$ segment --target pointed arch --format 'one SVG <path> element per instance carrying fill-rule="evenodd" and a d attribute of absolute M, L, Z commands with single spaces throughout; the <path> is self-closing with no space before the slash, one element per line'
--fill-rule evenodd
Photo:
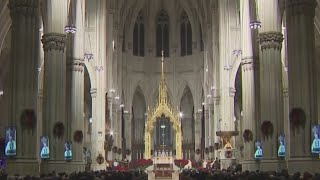
<path fill-rule="evenodd" d="M 143 57 L 145 53 L 145 36 L 144 15 L 142 11 L 140 11 L 137 17 L 134 25 L 133 36 L 133 55 L 137 56 L 141 56 Z"/>
<path fill-rule="evenodd" d="M 131 140 L 133 152 L 132 150 L 132 159 L 141 159 L 144 157 L 140 155 L 142 154 L 144 150 L 144 134 L 145 120 L 146 104 L 145 97 L 142 90 L 138 85 L 133 95 L 132 106 L 132 136 Z"/>
<path fill-rule="evenodd" d="M 169 17 L 168 12 L 163 9 L 161 9 L 156 18 L 156 54 L 158 57 L 162 57 L 161 56 L 162 51 L 164 51 L 164 55 L 165 57 L 169 57 Z"/>
<path fill-rule="evenodd" d="M 193 55 L 192 54 L 192 30 L 190 21 L 188 16 L 186 12 L 184 11 L 183 10 L 180 16 L 180 44 L 181 56 Z"/>
<path fill-rule="evenodd" d="M 195 135 L 195 128 L 194 130 L 195 125 L 194 116 L 194 105 L 193 96 L 191 90 L 188 85 L 186 85 L 183 91 L 182 96 L 180 100 L 180 112 L 182 113 L 181 120 L 181 127 L 183 142 L 182 146 L 183 152 L 183 158 L 186 159 L 190 158 L 191 154 L 189 153 L 194 151 L 194 144 L 195 138 L 194 133 Z M 192 160 L 195 157 L 191 157 Z"/>

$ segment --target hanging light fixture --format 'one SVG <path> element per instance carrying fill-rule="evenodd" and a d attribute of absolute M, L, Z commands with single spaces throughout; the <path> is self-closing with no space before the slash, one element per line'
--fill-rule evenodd
<path fill-rule="evenodd" d="M 258 29 L 262 27 L 261 22 L 260 20 L 259 22 L 259 18 L 257 5 L 257 1 L 254 1 L 255 5 L 256 20 L 251 21 L 249 25 L 251 29 Z"/>
<path fill-rule="evenodd" d="M 92 60 L 93 60 L 93 53 L 91 51 L 91 40 L 90 35 L 88 36 L 89 40 L 89 52 L 85 52 L 84 55 L 84 59 L 89 61 Z"/>
<path fill-rule="evenodd" d="M 68 23 L 65 27 L 64 31 L 66 32 L 64 33 L 73 34 L 76 32 L 76 28 L 73 22 L 73 9 L 72 11 L 73 7 L 71 5 L 71 1 L 69 1 L 68 4 Z"/>

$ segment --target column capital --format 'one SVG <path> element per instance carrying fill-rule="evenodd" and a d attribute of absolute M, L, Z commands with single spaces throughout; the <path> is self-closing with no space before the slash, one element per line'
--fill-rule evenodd
<path fill-rule="evenodd" d="M 236 89 L 232 87 L 230 87 L 229 90 L 229 95 L 230 97 L 234 97 L 236 92 Z"/>
<path fill-rule="evenodd" d="M 71 70 L 77 72 L 83 72 L 84 68 L 84 59 L 78 58 L 73 58 L 72 63 L 71 61 L 68 65 L 70 69 Z"/>
<path fill-rule="evenodd" d="M 261 46 L 261 49 L 262 51 L 268 49 L 275 49 L 280 50 L 282 46 L 282 42 L 284 38 L 283 39 L 283 34 L 281 32 L 277 32 L 271 31 L 269 32 L 263 32 L 259 33 L 258 40 Z"/>
<path fill-rule="evenodd" d="M 12 18 L 13 17 L 20 14 L 26 16 L 35 16 L 38 14 L 39 10 L 39 0 L 9 0 L 9 2 L 8 6 L 10 10 L 10 14 Z"/>
<path fill-rule="evenodd" d="M 241 64 L 244 72 L 245 71 L 249 71 L 254 69 L 254 58 L 253 56 L 249 56 L 247 57 L 242 57 Z"/>
<path fill-rule="evenodd" d="M 55 33 L 47 33 L 42 36 L 42 40 L 43 46 L 44 51 L 48 51 L 55 50 L 64 52 L 65 44 L 66 40 L 66 36 L 65 34 Z"/>
<path fill-rule="evenodd" d="M 315 9 L 317 5 L 317 1 L 315 0 L 287 0 L 286 3 L 286 8 L 287 14 L 292 16 L 297 15 L 298 15 L 302 14 L 307 16 L 314 17 L 315 15 Z"/>

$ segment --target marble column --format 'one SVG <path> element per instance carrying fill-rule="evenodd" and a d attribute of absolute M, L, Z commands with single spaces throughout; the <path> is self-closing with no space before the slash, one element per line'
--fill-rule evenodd
<path fill-rule="evenodd" d="M 244 132 L 248 132 L 251 131 L 254 137 L 256 136 L 256 131 L 255 108 L 255 88 L 254 65 L 254 60 L 251 28 L 248 26 L 250 22 L 250 0 L 242 0 L 240 9 L 242 18 L 241 30 L 242 42 L 242 55 L 241 59 L 242 71 L 242 107 L 243 117 L 241 121 L 242 125 L 242 130 L 240 133 L 241 139 Z M 256 166 L 254 159 L 254 142 L 255 138 L 250 141 L 244 140 L 243 149 L 243 169 L 250 170 L 254 170 L 254 166 Z"/>
<path fill-rule="evenodd" d="M 12 20 L 11 35 L 11 52 L 10 75 L 10 84 L 8 92 L 11 100 L 9 118 L 9 126 L 14 126 L 16 129 L 16 154 L 15 159 L 8 159 L 7 167 L 8 173 L 12 175 L 16 173 L 21 174 L 38 174 L 37 147 L 37 105 L 38 75 L 39 42 L 39 0 L 27 0 L 23 1 L 17 0 L 10 0 L 9 3 L 10 15 Z M 25 116 L 27 112 L 31 112 L 33 122 L 29 126 L 25 126 L 21 123 L 23 119 L 27 120 Z"/>
<path fill-rule="evenodd" d="M 317 78 L 316 74 L 315 41 L 314 22 L 315 12 L 315 8 L 318 3 L 314 0 L 288 0 L 286 3 L 286 17 L 287 37 L 288 69 L 289 91 L 289 109 L 290 113 L 293 108 L 301 108 L 305 113 L 305 124 L 297 128 L 293 127 L 290 123 L 290 153 L 289 170 L 292 171 L 303 171 L 302 170 L 314 172 L 319 165 L 312 165 L 310 161 L 311 151 L 311 145 L 313 137 L 313 133 L 311 130 L 313 124 L 318 124 L 317 113 L 317 103 L 316 99 L 317 95 Z"/>
<path fill-rule="evenodd" d="M 258 140 L 261 140 L 263 151 L 263 163 L 260 170 L 269 170 L 282 169 L 279 163 L 277 155 L 278 145 L 278 137 L 280 133 L 284 133 L 283 124 L 283 109 L 282 78 L 282 71 L 281 52 L 283 37 L 281 30 L 281 15 L 278 0 L 268 0 L 270 1 L 259 0 L 258 5 L 259 14 L 262 24 L 262 28 L 259 29 L 259 33 L 258 40 L 260 44 L 259 63 L 260 87 L 260 118 L 257 123 Z M 267 135 L 263 135 L 261 128 L 262 123 L 270 121 L 272 123 L 273 129 L 272 134 Z"/>
<path fill-rule="evenodd" d="M 221 114 L 220 113 L 221 121 L 221 131 L 234 131 L 234 97 L 235 91 L 234 87 L 230 83 L 231 79 L 233 60 L 232 62 L 233 57 L 232 56 L 233 46 L 231 46 L 231 43 L 236 44 L 237 40 L 232 38 L 234 31 L 232 30 L 233 22 L 230 20 L 233 19 L 232 13 L 228 12 L 233 8 L 234 1 L 226 0 L 219 2 L 219 33 L 220 33 L 219 40 L 219 46 L 224 48 L 221 48 L 219 53 L 220 57 L 219 72 L 220 89 L 218 89 L 221 100 L 220 108 Z M 230 143 L 234 146 L 234 142 L 232 138 Z"/>
<path fill-rule="evenodd" d="M 198 111 L 195 114 L 195 135 L 194 133 L 195 139 L 195 152 L 198 149 L 202 150 L 201 149 L 201 131 L 202 133 L 201 129 L 202 125 L 201 127 L 201 122 L 202 112 Z M 201 153 L 199 154 L 195 153 L 195 160 L 197 160 L 198 161 L 201 157 Z"/>
<path fill-rule="evenodd" d="M 70 82 L 68 82 L 69 89 L 67 89 L 70 93 L 68 99 L 69 110 L 70 119 L 66 119 L 70 125 L 68 131 L 70 131 L 70 135 L 68 140 L 72 140 L 72 153 L 73 151 L 72 164 L 74 171 L 84 171 L 83 152 L 83 148 L 84 140 L 81 142 L 75 142 L 73 138 L 74 137 L 74 133 L 78 132 L 87 133 L 84 129 L 84 66 L 84 21 L 83 23 L 84 15 L 84 9 L 85 5 L 83 0 L 75 0 L 71 2 L 74 7 L 70 7 L 75 10 L 75 18 L 76 34 L 68 34 L 74 36 L 73 41 L 73 50 L 71 56 L 68 63 L 67 63 L 70 74 Z"/>
<path fill-rule="evenodd" d="M 125 131 L 126 144 L 126 148 L 125 150 L 129 149 L 131 152 L 131 154 L 127 155 L 126 156 L 126 160 L 127 158 L 130 162 L 132 158 L 132 151 L 133 153 L 132 144 L 132 138 L 135 138 L 133 137 L 132 136 L 132 128 L 135 128 L 132 125 L 131 119 L 132 117 L 131 113 L 124 113 Z"/>
<path fill-rule="evenodd" d="M 45 75 L 44 84 L 43 117 L 43 135 L 49 137 L 50 147 L 50 161 L 43 161 L 43 163 L 49 165 L 47 170 L 48 171 L 44 170 L 45 172 L 49 172 L 55 169 L 56 163 L 64 161 L 64 147 L 65 137 L 56 137 L 53 133 L 53 128 L 56 123 L 60 122 L 66 125 L 66 95 L 66 65 L 64 53 L 66 36 L 65 34 L 55 33 L 47 33 L 42 37 L 43 47 L 45 52 L 44 71 Z M 53 166 L 50 166 L 51 162 Z"/>

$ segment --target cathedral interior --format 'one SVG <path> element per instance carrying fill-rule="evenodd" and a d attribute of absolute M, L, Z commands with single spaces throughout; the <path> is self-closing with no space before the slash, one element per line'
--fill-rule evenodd
<path fill-rule="evenodd" d="M 241 164 L 243 170 L 279 171 L 286 168 L 291 173 L 299 171 L 319 172 L 320 162 L 320 84 L 317 79 L 320 75 L 320 0 L 22 0 L 1 0 L 0 5 L 0 131 L 1 159 L 5 160 L 4 170 L 9 174 L 34 175 L 51 172 L 69 172 L 92 170 L 104 170 L 114 162 L 125 160 L 130 162 L 159 157 L 169 157 L 199 162 L 219 160 L 223 169 L 234 163 Z"/>

